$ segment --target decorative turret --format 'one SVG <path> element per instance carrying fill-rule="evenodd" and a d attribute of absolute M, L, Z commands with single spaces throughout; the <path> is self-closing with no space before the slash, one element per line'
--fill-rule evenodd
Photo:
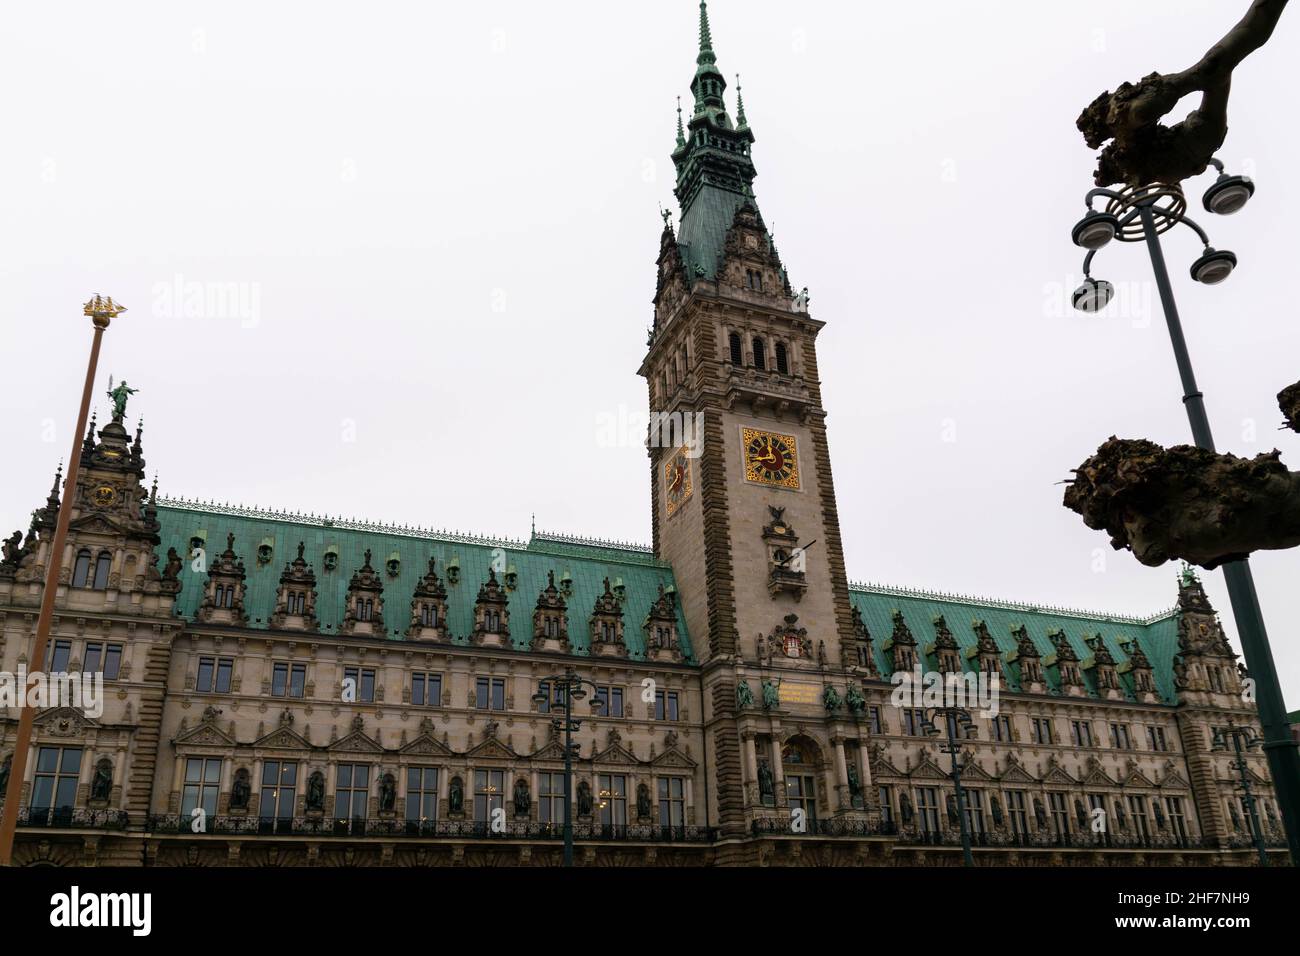
<path fill-rule="evenodd" d="M 446 638 L 447 592 L 435 570 L 436 559 L 430 556 L 428 566 L 428 573 L 417 582 L 411 604 L 411 618 L 406 635 L 413 640 L 440 641 Z"/>
<path fill-rule="evenodd" d="M 196 613 L 196 619 L 203 623 L 224 623 L 242 626 L 248 624 L 248 616 L 244 607 L 246 574 L 244 563 L 234 550 L 235 535 L 228 532 L 226 550 L 215 558 L 209 560 L 208 571 L 209 578 L 203 599 Z"/>
<path fill-rule="evenodd" d="M 541 591 L 534 611 L 532 649 L 555 652 L 567 653 L 570 649 L 567 625 L 567 604 L 555 582 L 555 574 L 552 569 L 548 574 L 548 586 Z"/>
<path fill-rule="evenodd" d="M 471 636 L 473 642 L 479 645 L 497 647 L 507 647 L 510 642 L 508 592 L 497 580 L 494 567 L 489 566 L 489 578 L 479 589 L 474 612 L 474 629 Z"/>
<path fill-rule="evenodd" d="M 344 617 L 339 629 L 341 633 L 374 636 L 385 636 L 383 609 L 383 587 L 381 575 L 371 566 L 372 552 L 368 547 L 364 553 L 364 565 L 353 574 L 348 586 Z"/>
<path fill-rule="evenodd" d="M 960 660 L 958 643 L 949 628 L 943 615 L 938 615 L 933 618 L 933 624 L 936 634 L 936 638 L 930 649 L 934 653 L 938 671 L 945 674 L 958 673 L 962 671 Z"/>
<path fill-rule="evenodd" d="M 1033 693 L 1044 693 L 1046 688 L 1039 651 L 1029 635 L 1027 628 L 1022 624 L 1011 628 L 1012 637 L 1017 643 L 1017 649 L 1011 659 L 1018 664 L 1020 688 L 1022 692 Z"/>
<path fill-rule="evenodd" d="M 911 671 L 917 666 L 916 653 L 917 643 L 900 610 L 892 609 L 891 616 L 894 629 L 882 648 L 891 654 L 891 672 Z"/>
<path fill-rule="evenodd" d="M 666 590 L 661 583 L 658 589 L 658 598 L 651 606 L 643 625 L 645 636 L 646 658 L 655 661 L 681 662 L 683 656 L 678 639 L 675 594 Z"/>
<path fill-rule="evenodd" d="M 314 632 L 320 628 L 315 608 L 317 598 L 315 573 L 304 557 L 305 543 L 299 542 L 296 558 L 285 565 L 285 569 L 280 578 L 275 610 L 271 617 L 271 626 L 278 629 Z"/>
<path fill-rule="evenodd" d="M 1001 657 L 1001 653 L 984 620 L 975 620 L 972 625 L 977 639 L 977 646 L 968 650 L 968 656 L 977 660 L 978 668 L 981 672 L 997 676 L 1000 681 L 1003 676 Z"/>
<path fill-rule="evenodd" d="M 604 592 L 597 599 L 594 605 L 590 622 L 591 634 L 591 651 L 593 655 L 604 656 L 627 657 L 627 651 L 623 634 L 623 611 L 620 603 L 612 591 L 609 578 L 604 578 Z"/>
<path fill-rule="evenodd" d="M 1117 671 L 1121 674 L 1130 673 L 1133 684 L 1132 691 L 1137 700 L 1148 703 L 1155 703 L 1159 701 L 1155 685 L 1152 665 L 1137 639 L 1121 639 L 1120 646 L 1128 656 L 1127 660 L 1119 665 Z"/>
<path fill-rule="evenodd" d="M 1105 644 L 1101 634 L 1085 638 L 1085 642 L 1094 653 L 1083 665 L 1083 670 L 1093 670 L 1097 691 L 1105 699 L 1122 699 L 1124 695 L 1120 687 L 1114 658 Z"/>
<path fill-rule="evenodd" d="M 854 605 L 851 610 L 854 639 L 852 646 L 846 643 L 842 650 L 842 663 L 843 667 L 861 668 L 870 678 L 879 678 L 880 674 L 874 655 L 873 640 L 858 607 Z"/>
<path fill-rule="evenodd" d="M 1057 666 L 1060 688 L 1070 696 L 1086 696 L 1086 690 L 1079 664 L 1079 659 L 1063 630 L 1059 629 L 1049 632 L 1048 636 L 1056 650 L 1044 660 L 1044 665 L 1049 668 L 1053 666 Z"/>

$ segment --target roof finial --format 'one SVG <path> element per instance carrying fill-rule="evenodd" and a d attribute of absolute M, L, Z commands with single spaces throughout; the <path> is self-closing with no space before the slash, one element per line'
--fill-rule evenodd
<path fill-rule="evenodd" d="M 736 73 L 737 85 L 737 124 L 738 128 L 746 128 L 747 122 L 743 100 L 742 89 L 740 82 L 740 74 Z"/>
<path fill-rule="evenodd" d="M 698 61 L 701 65 L 706 62 L 705 55 L 709 56 L 707 62 L 714 63 L 710 25 L 708 17 L 707 4 L 705 0 L 701 0 L 700 7 L 700 55 Z"/>
<path fill-rule="evenodd" d="M 682 116 L 681 97 L 677 96 L 677 138 L 676 142 L 679 149 L 686 145 Z"/>

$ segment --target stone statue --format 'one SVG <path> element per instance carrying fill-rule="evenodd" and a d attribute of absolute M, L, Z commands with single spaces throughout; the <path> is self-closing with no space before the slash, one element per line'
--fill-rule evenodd
<path fill-rule="evenodd" d="M 16 530 L 12 535 L 5 539 L 2 546 L 0 546 L 0 552 L 3 556 L 3 563 L 12 564 L 17 564 L 22 555 L 22 550 L 20 546 L 23 536 L 21 530 Z"/>
<path fill-rule="evenodd" d="M 842 707 L 842 700 L 839 694 L 834 687 L 827 685 L 824 689 L 822 698 L 824 706 L 828 713 L 834 714 Z"/>
<path fill-rule="evenodd" d="M 136 394 L 138 390 L 130 388 L 125 379 L 115 387 L 111 387 L 112 383 L 110 378 L 110 388 L 107 394 L 113 402 L 113 411 L 112 416 L 114 422 L 121 422 L 124 418 L 128 399 L 130 395 Z"/>
<path fill-rule="evenodd" d="M 518 778 L 515 784 L 513 794 L 513 801 L 516 816 L 524 817 L 528 815 L 531 808 L 531 796 L 528 782 L 523 778 Z"/>
<path fill-rule="evenodd" d="M 589 817 L 593 814 L 594 800 L 592 789 L 590 783 L 584 780 L 580 782 L 577 791 L 577 803 L 579 816 L 584 817 Z"/>
<path fill-rule="evenodd" d="M 857 769 L 854 765 L 850 764 L 847 768 L 847 781 L 851 797 L 856 798 L 860 796 L 862 791 L 860 777 Z"/>
<path fill-rule="evenodd" d="M 900 814 L 902 821 L 905 825 L 910 825 L 913 819 L 914 812 L 910 798 L 907 792 L 900 793 L 899 802 Z"/>
<path fill-rule="evenodd" d="M 638 786 L 637 795 L 637 814 L 639 819 L 650 819 L 652 810 L 650 790 L 648 786 L 643 783 Z"/>
<path fill-rule="evenodd" d="M 100 761 L 96 767 L 91 786 L 90 799 L 98 801 L 108 801 L 112 785 L 112 764 L 106 759 Z"/>
<path fill-rule="evenodd" d="M 948 794 L 946 798 L 946 805 L 947 817 L 949 825 L 955 827 L 960 825 L 959 816 L 956 798 L 954 794 Z"/>
<path fill-rule="evenodd" d="M 847 690 L 845 701 L 850 712 L 855 715 L 860 715 L 865 711 L 866 705 L 866 701 L 856 684 L 850 684 Z"/>
<path fill-rule="evenodd" d="M 251 789 L 249 777 L 249 772 L 242 767 L 236 773 L 233 781 L 229 805 L 230 809 L 244 810 L 248 808 L 251 795 Z"/>
<path fill-rule="evenodd" d="M 311 810 L 324 810 L 325 786 L 324 776 L 319 770 L 309 776 L 305 804 L 305 808 Z"/>
<path fill-rule="evenodd" d="M 387 774 L 380 780 L 380 786 L 379 803 L 381 811 L 391 811 L 395 808 L 396 792 L 396 781 L 392 774 Z"/>
<path fill-rule="evenodd" d="M 448 803 L 449 807 L 449 813 L 453 815 L 459 815 L 463 813 L 464 799 L 463 783 L 460 777 L 452 777 L 450 782 Z"/>
<path fill-rule="evenodd" d="M 760 761 L 758 768 L 759 791 L 761 796 L 774 796 L 774 779 L 772 771 L 770 767 L 766 761 Z"/>
<path fill-rule="evenodd" d="M 773 684 L 770 680 L 765 679 L 761 681 L 762 706 L 766 710 L 776 709 L 779 704 L 779 679 L 777 684 Z"/>
<path fill-rule="evenodd" d="M 996 827 L 1002 827 L 1004 820 L 1003 809 L 998 798 L 995 796 L 990 799 L 990 806 L 993 822 Z"/>
<path fill-rule="evenodd" d="M 1078 824 L 1082 828 L 1087 828 L 1089 819 L 1088 815 L 1081 800 L 1076 798 L 1074 802 L 1074 807 Z M 1159 806 L 1157 802 L 1156 806 Z"/>
<path fill-rule="evenodd" d="M 1047 825 L 1047 815 L 1041 799 L 1035 798 L 1034 803 L 1034 814 L 1036 823 L 1039 829 L 1044 829 Z"/>
<path fill-rule="evenodd" d="M 754 700 L 751 687 L 747 681 L 742 680 L 738 682 L 736 689 L 736 700 L 738 709 L 743 710 L 753 706 Z"/>
<path fill-rule="evenodd" d="M 168 549 L 167 556 L 167 561 L 162 576 L 162 580 L 167 581 L 174 581 L 178 579 L 178 576 L 183 564 L 182 560 L 174 547 Z"/>

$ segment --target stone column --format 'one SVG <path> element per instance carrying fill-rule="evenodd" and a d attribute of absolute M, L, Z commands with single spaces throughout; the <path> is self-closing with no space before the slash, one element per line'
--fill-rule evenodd
<path fill-rule="evenodd" d="M 756 755 L 755 734 L 751 731 L 742 732 L 743 747 L 743 760 L 742 777 L 744 784 L 747 805 L 761 804 L 761 795 L 758 786 L 758 764 Z"/>
<path fill-rule="evenodd" d="M 831 792 L 838 792 L 838 806 L 840 810 L 846 810 L 851 808 L 851 796 L 848 783 L 847 767 L 844 746 L 844 737 L 837 736 L 832 739 L 834 751 L 834 761 L 836 780 L 836 790 Z"/>
<path fill-rule="evenodd" d="M 770 739 L 771 762 L 774 779 L 774 795 L 776 807 L 784 807 L 788 805 L 784 770 L 781 755 L 781 745 L 778 735 L 774 732 Z"/>

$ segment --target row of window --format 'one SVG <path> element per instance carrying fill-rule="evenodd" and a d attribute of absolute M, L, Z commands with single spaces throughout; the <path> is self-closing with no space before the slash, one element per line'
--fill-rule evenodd
<path fill-rule="evenodd" d="M 1094 810 L 1106 811 L 1105 824 L 1108 832 L 1123 831 L 1147 841 L 1158 831 L 1167 830 L 1180 840 L 1189 838 L 1183 797 L 1134 794 L 1113 797 L 1113 806 L 1107 806 L 1105 794 L 1089 793 L 1074 797 L 1072 807 L 1070 794 L 1059 791 L 1046 792 L 1046 804 L 1022 790 L 1001 791 L 1003 803 L 995 810 L 982 789 L 963 787 L 967 827 L 976 837 L 987 832 L 989 815 L 997 823 L 999 814 L 1015 836 L 1026 837 L 1031 834 L 1031 819 L 1038 831 L 1047 831 L 1058 837 L 1068 837 L 1074 832 L 1093 832 Z M 925 833 L 939 833 L 942 829 L 941 820 L 955 827 L 959 822 L 953 818 L 957 807 L 955 793 L 935 787 L 918 787 L 902 791 L 896 806 L 892 786 L 879 786 L 878 797 L 883 821 L 889 825 L 899 820 Z"/>
<path fill-rule="evenodd" d="M 1049 745 L 1059 743 L 1052 718 L 1030 716 L 1031 741 L 1036 744 Z M 901 712 L 902 732 L 908 736 L 926 736 L 925 711 L 920 708 L 904 708 Z M 1092 748 L 1097 746 L 1091 722 L 1086 720 L 1070 720 L 1070 737 L 1073 747 Z M 1109 725 L 1110 748 L 1122 750 L 1137 750 L 1130 725 L 1112 721 Z M 1014 740 L 1010 715 L 998 715 L 990 719 L 990 740 L 1008 744 Z M 1166 753 L 1170 748 L 1164 727 L 1146 726 L 1148 750 Z M 869 713 L 871 734 L 880 735 L 886 731 L 880 706 L 870 706 Z M 964 732 L 956 735 L 978 740 L 978 727 L 972 723 Z"/>
<path fill-rule="evenodd" d="M 199 656 L 194 691 L 201 693 L 230 693 L 234 658 Z M 306 693 L 306 663 L 273 662 L 270 694 L 275 697 L 304 698 Z M 414 672 L 410 674 L 410 703 L 415 706 L 442 706 L 443 679 L 440 673 Z M 502 711 L 507 709 L 506 678 L 479 677 L 475 679 L 474 705 L 476 709 Z M 375 700 L 376 676 L 375 668 L 344 667 L 344 687 L 353 693 L 353 702 L 372 704 Z M 623 686 L 603 685 L 596 697 L 598 713 L 605 717 L 625 717 Z M 654 707 L 654 720 L 679 721 L 679 694 L 675 691 L 657 690 Z M 539 712 L 563 711 L 563 692 L 549 681 L 540 681 L 537 690 L 547 701 L 538 705 Z"/>
<path fill-rule="evenodd" d="M 268 760 L 263 765 L 257 814 L 263 819 L 290 819 L 295 815 L 299 776 L 297 762 Z M 197 757 L 186 760 L 180 812 L 187 819 L 197 807 L 209 814 L 216 815 L 221 783 L 222 759 Z M 369 815 L 369 801 L 372 783 L 380 783 L 372 765 L 347 763 L 336 766 L 334 817 L 341 820 L 364 819 Z M 407 767 L 406 820 L 426 822 L 438 820 L 441 767 Z M 499 769 L 472 770 L 472 814 L 475 822 L 490 823 L 494 810 L 504 809 L 513 796 L 508 786 L 507 771 Z M 625 826 L 629 819 L 629 783 L 626 774 L 597 774 L 592 808 L 602 825 Z M 656 779 L 659 823 L 665 826 L 683 826 L 686 821 L 685 778 L 661 777 Z M 564 773 L 545 771 L 538 774 L 537 819 L 541 824 L 563 822 Z M 71 806 L 81 751 L 64 751 L 73 755 L 72 786 L 60 792 L 69 802 L 50 806 Z"/>
<path fill-rule="evenodd" d="M 766 341 L 760 336 L 754 336 L 751 343 L 753 354 L 753 368 L 765 371 L 771 368 L 781 374 L 789 374 L 788 350 L 784 342 L 776 342 L 773 348 L 770 364 Z M 745 365 L 742 339 L 739 333 L 731 332 L 728 337 L 729 350 L 731 364 L 740 367 Z"/>
<path fill-rule="evenodd" d="M 120 674 L 123 651 L 123 644 L 98 641 L 86 641 L 81 660 L 81 672 L 88 674 L 102 673 L 104 680 L 117 680 Z M 48 645 L 46 655 L 46 673 L 67 673 L 71 662 L 73 641 L 64 639 L 56 639 Z"/>

